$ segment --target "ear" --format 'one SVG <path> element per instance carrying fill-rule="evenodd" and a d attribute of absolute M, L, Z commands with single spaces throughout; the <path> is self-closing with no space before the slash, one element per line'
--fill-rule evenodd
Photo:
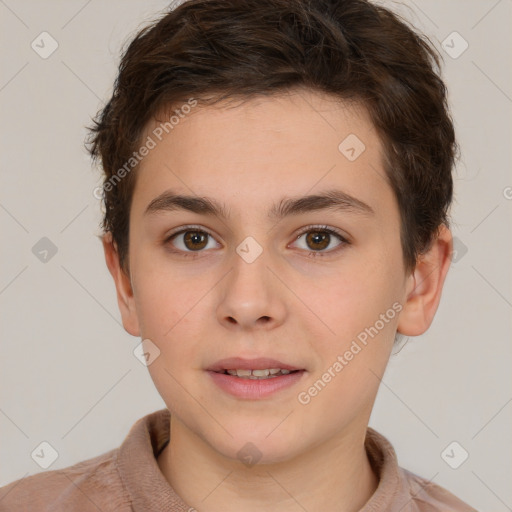
<path fill-rule="evenodd" d="M 422 334 L 430 327 L 439 304 L 443 286 L 451 261 L 453 245 L 451 231 L 443 224 L 439 229 L 438 236 L 428 251 L 419 256 L 415 269 L 408 278 L 407 289 L 407 298 L 403 309 L 400 314 L 397 329 L 399 333 L 409 336 L 417 336 Z"/>
<path fill-rule="evenodd" d="M 138 318 L 136 312 L 135 302 L 133 292 L 130 276 L 121 268 L 117 249 L 113 241 L 111 233 L 107 233 L 102 236 L 102 240 L 105 256 L 107 266 L 113 278 L 116 287 L 118 304 L 121 315 L 124 328 L 130 334 L 134 336 L 140 336 L 140 332 Z"/>

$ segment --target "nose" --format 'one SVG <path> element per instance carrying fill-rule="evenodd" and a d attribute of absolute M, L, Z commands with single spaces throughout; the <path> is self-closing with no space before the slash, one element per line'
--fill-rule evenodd
<path fill-rule="evenodd" d="M 258 329 L 269 330 L 277 327 L 284 322 L 287 312 L 285 301 L 285 291 L 282 284 L 276 279 L 273 271 L 269 268 L 267 259 L 264 252 L 254 261 L 249 263 L 235 253 L 233 259 L 233 267 L 223 281 L 217 309 L 218 320 L 225 327 L 231 330 L 251 330 Z"/>

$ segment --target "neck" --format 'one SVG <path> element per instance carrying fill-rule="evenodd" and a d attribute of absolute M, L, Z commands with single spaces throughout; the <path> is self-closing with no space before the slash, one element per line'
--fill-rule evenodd
<path fill-rule="evenodd" d="M 263 509 L 272 512 L 289 512 L 301 510 L 336 510 L 342 512 L 358 512 L 377 489 L 378 480 L 371 467 L 364 446 L 366 427 L 350 434 L 339 434 L 291 460 L 272 464 L 257 464 L 248 468 L 239 462 L 225 457 L 214 450 L 178 420 L 171 416 L 171 440 L 158 459 L 160 469 L 177 494 L 188 504 L 200 510 L 212 512 L 227 512 L 243 510 L 247 512 L 259 512 Z"/>

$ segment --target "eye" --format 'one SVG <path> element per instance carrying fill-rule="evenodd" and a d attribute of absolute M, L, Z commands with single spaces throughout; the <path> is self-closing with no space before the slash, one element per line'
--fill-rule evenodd
<path fill-rule="evenodd" d="M 202 229 L 197 228 L 193 226 L 187 226 L 187 227 L 170 235 L 165 239 L 164 243 L 171 245 L 179 251 L 186 253 L 195 253 L 203 251 L 203 249 L 209 249 L 217 247 L 217 244 L 211 235 Z M 185 256 L 189 256 L 189 254 L 185 254 Z"/>
<path fill-rule="evenodd" d="M 300 242 L 302 245 L 302 249 L 308 251 L 308 257 L 324 256 L 324 253 L 333 253 L 337 252 L 343 248 L 343 246 L 348 245 L 349 241 L 340 233 L 333 229 L 326 226 L 310 226 L 297 236 L 296 243 Z M 333 240 L 338 242 L 333 246 L 333 241 Z M 330 250 L 324 250 L 330 247 Z"/>
<path fill-rule="evenodd" d="M 337 252 L 350 243 L 344 236 L 335 229 L 324 226 L 307 226 L 296 238 L 295 243 L 299 243 L 299 248 L 303 249 L 308 253 L 308 257 L 318 257 Z M 218 248 L 219 244 L 214 239 L 211 234 L 197 226 L 186 226 L 176 232 L 172 233 L 164 239 L 164 245 L 171 246 L 170 251 L 178 253 L 185 257 L 193 257 L 197 256 L 206 249 Z"/>

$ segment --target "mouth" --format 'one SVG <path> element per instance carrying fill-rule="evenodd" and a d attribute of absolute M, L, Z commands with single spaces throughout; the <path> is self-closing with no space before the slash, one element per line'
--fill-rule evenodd
<path fill-rule="evenodd" d="M 304 369 L 299 366 L 295 366 L 272 358 L 262 358 L 247 359 L 239 357 L 233 357 L 220 360 L 216 362 L 207 368 L 208 371 L 221 372 L 229 370 L 265 370 L 276 369 L 294 371 Z"/>
<path fill-rule="evenodd" d="M 246 379 L 259 380 L 276 378 L 281 376 L 290 374 L 291 373 L 295 373 L 302 370 L 289 370 L 281 368 L 271 368 L 267 369 L 227 369 L 223 371 L 216 373 L 221 373 L 235 377 Z"/>
<path fill-rule="evenodd" d="M 223 391 L 238 398 L 249 399 L 259 399 L 266 398 L 278 392 L 295 384 L 307 373 L 305 369 L 273 359 L 265 358 L 253 359 L 231 358 L 219 361 L 207 369 L 214 383 Z"/>

